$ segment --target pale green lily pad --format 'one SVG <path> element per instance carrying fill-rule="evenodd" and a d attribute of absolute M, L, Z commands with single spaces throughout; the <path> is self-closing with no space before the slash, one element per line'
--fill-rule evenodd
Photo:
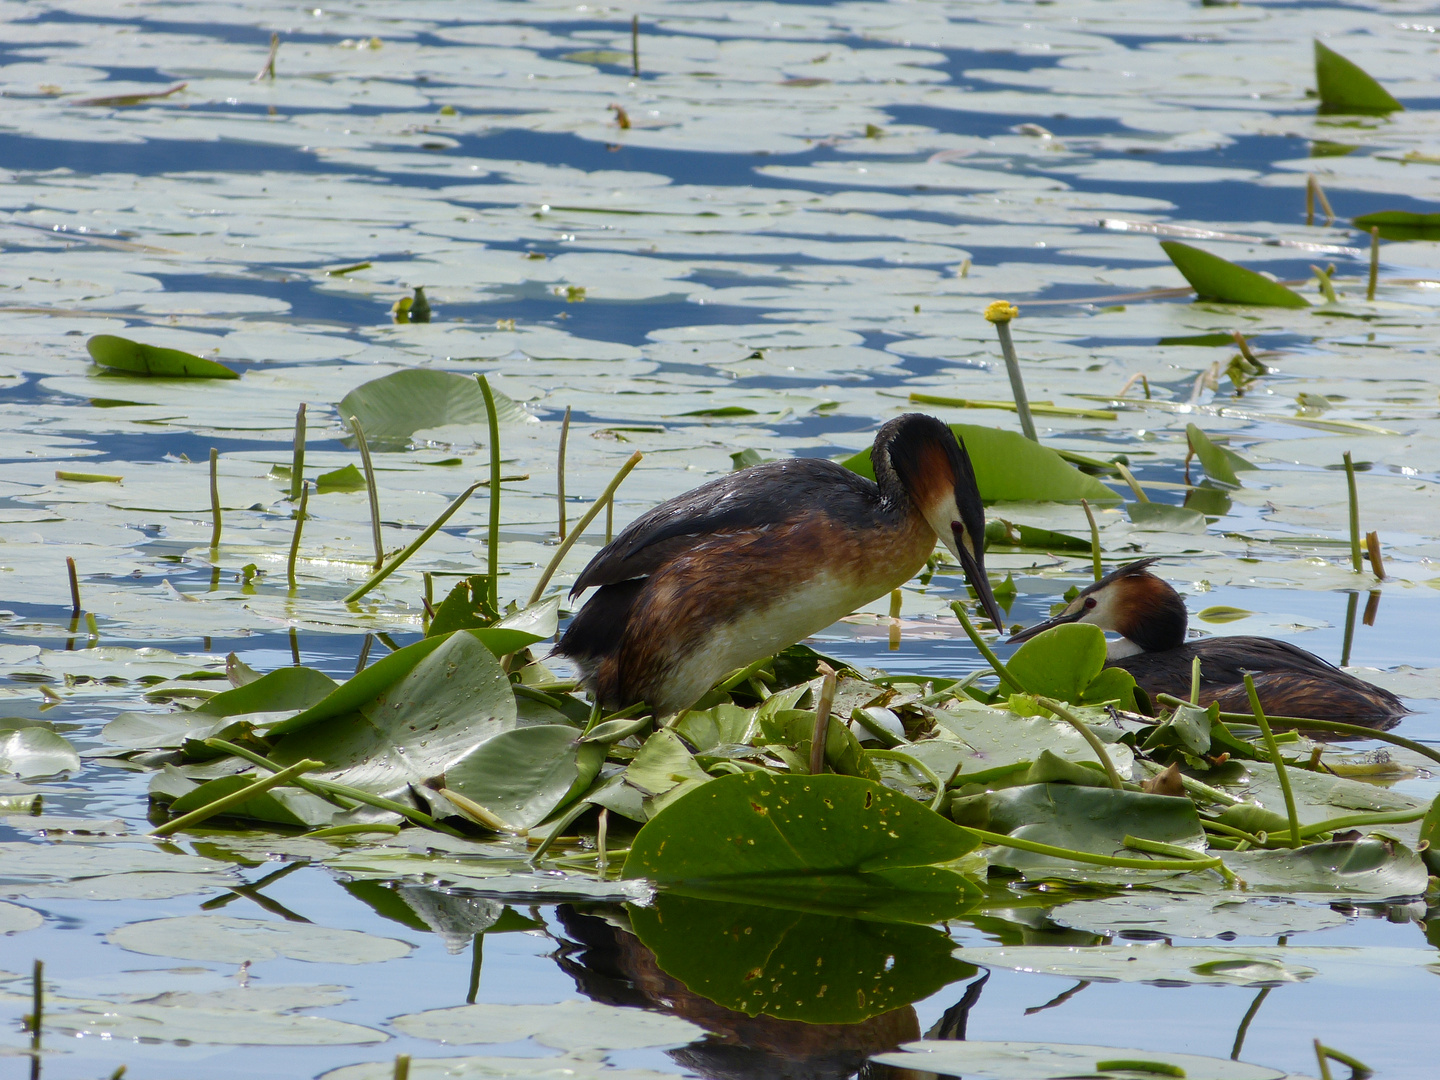
<path fill-rule="evenodd" d="M 411 1057 L 409 1076 L 415 1080 L 540 1080 L 670 1080 L 675 1074 L 658 1072 L 647 1069 L 615 1067 L 582 1055 L 567 1056 L 531 1057 L 449 1056 L 441 1058 Z M 343 1067 L 323 1074 L 318 1080 L 393 1080 L 394 1065 L 389 1061 Z"/>
<path fill-rule="evenodd" d="M 1153 1062 L 1156 1068 L 1129 1073 L 1136 1076 L 1149 1074 L 1186 1077 L 1190 1080 L 1286 1080 L 1288 1073 L 1232 1060 L 1161 1051 L 1058 1043 L 1006 1041 L 939 1041 L 924 1040 L 904 1044 L 900 1050 L 874 1055 L 873 1061 L 901 1069 L 987 1080 L 1052 1080 L 1056 1077 L 1095 1075 L 1099 1062 Z"/>
<path fill-rule="evenodd" d="M 301 1009 L 337 1005 L 347 1000 L 336 986 L 251 986 L 211 992 L 167 992 L 148 999 L 90 1005 L 76 1010 L 46 1013 L 46 1026 L 79 1036 L 97 1035 L 109 1039 L 138 1039 L 226 1046 L 333 1046 L 384 1042 L 389 1037 L 381 1031 L 336 1019 L 302 1014 Z"/>
<path fill-rule="evenodd" d="M 121 845 L 103 845 L 76 843 L 34 843 L 12 842 L 0 844 L 0 863 L 5 877 L 12 880 L 34 879 L 70 881 L 117 873 L 144 872 L 193 874 L 229 870 L 228 864 L 199 856 L 173 853 L 150 843 L 133 843 Z"/>
<path fill-rule="evenodd" d="M 9 896 L 33 899 L 137 900 L 167 899 L 227 888 L 239 882 L 225 875 L 176 872 L 137 871 L 129 873 L 108 874 L 57 883 L 0 886 L 0 891 Z"/>
<path fill-rule="evenodd" d="M 18 905 L 0 902 L 0 934 L 8 935 L 37 928 L 43 924 L 44 918 L 40 913 L 29 908 Z"/>
<path fill-rule="evenodd" d="M 1245 937 L 1267 937 L 1313 931 L 1346 924 L 1346 917 L 1326 907 L 1240 898 L 1218 898 L 1211 894 L 1191 895 L 1149 891 L 1095 900 L 1074 901 L 1050 910 L 1049 917 L 1062 925 L 1095 933 L 1116 934 L 1139 931 L 1149 934 L 1188 938 L 1208 938 L 1229 934 Z"/>
<path fill-rule="evenodd" d="M 413 947 L 404 942 L 361 932 L 281 921 L 266 921 L 211 914 L 201 914 L 133 923 L 116 929 L 106 936 L 109 942 L 127 950 L 148 955 L 224 963 L 258 962 L 282 957 L 319 963 L 362 964 L 395 959 L 407 955 Z"/>
<path fill-rule="evenodd" d="M 6 730 L 0 721 L 0 773 L 8 773 L 25 779 L 79 771 L 81 763 L 78 752 L 67 739 L 44 726 L 30 726 Z"/>
<path fill-rule="evenodd" d="M 392 1025 L 407 1035 L 458 1046 L 491 1043 L 507 1043 L 529 1038 L 559 1050 L 628 1050 L 652 1047 L 684 1045 L 704 1035 L 703 1029 L 679 1017 L 588 1001 L 566 1001 L 551 1005 L 521 1005 L 475 1004 L 402 1015 L 391 1020 Z"/>

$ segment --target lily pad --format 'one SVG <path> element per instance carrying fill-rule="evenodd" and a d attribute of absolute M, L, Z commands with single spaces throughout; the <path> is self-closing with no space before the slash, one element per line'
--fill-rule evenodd
<path fill-rule="evenodd" d="M 1348 918 L 1326 906 L 1237 898 L 1218 898 L 1211 894 L 1189 895 L 1149 891 L 1101 899 L 1076 901 L 1061 905 L 1048 913 L 1052 920 L 1062 925 L 1099 934 L 1144 935 L 1189 938 L 1209 938 L 1229 934 L 1244 937 L 1269 937 L 1318 930 L 1346 924 Z"/>
<path fill-rule="evenodd" d="M 1085 623 L 1069 623 L 1054 627 L 1025 642 L 1007 662 L 1006 666 L 1027 692 L 1075 704 L 1098 704 L 1111 701 L 1128 710 L 1134 710 L 1134 679 L 1120 668 L 1105 669 L 1106 647 L 1104 632 L 1096 625 Z"/>
<path fill-rule="evenodd" d="M 1179 241 L 1161 241 L 1161 246 L 1201 299 L 1228 303 L 1289 308 L 1301 308 L 1311 306 L 1304 298 L 1290 289 L 1262 275 L 1217 256 Z"/>
<path fill-rule="evenodd" d="M 0 721 L 0 773 L 26 778 L 41 777 L 79 771 L 81 764 L 78 752 L 69 741 L 45 725 L 6 728 L 6 721 Z"/>
<path fill-rule="evenodd" d="M 933 864 L 951 862 L 975 848 L 977 842 L 967 833 L 906 796 L 866 779 L 838 775 L 788 776 L 748 773 L 722 777 L 691 790 L 652 818 L 634 839 L 622 873 L 625 878 L 644 877 L 673 891 L 712 898 L 903 921 L 930 922 L 963 909 L 979 890 L 961 875 Z"/>
<path fill-rule="evenodd" d="M 581 730 L 566 725 L 535 725 L 504 731 L 486 741 L 445 773 L 445 786 L 486 808 L 502 821 L 517 828 L 529 828 L 542 822 L 576 786 L 588 787 L 604 759 L 604 747 L 581 743 Z"/>
<path fill-rule="evenodd" d="M 114 335 L 100 334 L 91 337 L 87 343 L 87 349 L 95 363 L 110 369 L 136 375 L 167 378 L 239 379 L 237 372 L 219 363 L 180 350 L 153 346 Z"/>
<path fill-rule="evenodd" d="M 455 425 L 470 425 L 482 428 L 488 423 L 482 391 L 474 378 L 437 369 L 406 368 L 367 382 L 349 392 L 337 405 L 342 418 L 356 417 L 362 424 L 367 440 L 373 449 L 400 449 L 416 431 Z M 517 403 L 499 391 L 492 391 L 498 419 L 503 422 L 524 419 L 526 415 Z"/>
<path fill-rule="evenodd" d="M 8 935 L 37 928 L 43 924 L 44 918 L 41 913 L 20 905 L 0 902 L 0 935 Z"/>
<path fill-rule="evenodd" d="M 1057 453 L 1013 431 L 968 424 L 950 424 L 951 428 L 962 441 L 969 455 L 982 499 L 987 503 L 1003 501 L 1108 502 L 1120 502 L 1120 496 L 1099 481 L 1072 466 Z M 868 448 L 844 460 L 842 464 L 863 476 L 875 478 Z"/>
<path fill-rule="evenodd" d="M 1225 853 L 1225 863 L 1256 892 L 1311 893 L 1360 899 L 1416 897 L 1424 894 L 1428 884 L 1427 868 L 1419 856 L 1407 847 L 1374 835 L 1357 840 L 1312 844 L 1296 850 L 1284 849 Z"/>
<path fill-rule="evenodd" d="M 407 955 L 413 947 L 405 942 L 357 931 L 332 928 L 309 923 L 257 920 L 210 914 L 199 914 L 131 923 L 108 933 L 107 941 L 135 953 L 179 959 L 235 964 L 284 958 L 318 963 L 359 964 L 387 961 Z"/>
<path fill-rule="evenodd" d="M 1384 114 L 1397 111 L 1403 111 L 1404 107 L 1370 75 L 1357 65 L 1315 39 L 1314 44 L 1315 71 L 1321 114 Z"/>
<path fill-rule="evenodd" d="M 702 1028 L 678 1017 L 591 1001 L 568 1000 L 554 1004 L 515 1005 L 505 1004 L 474 1004 L 401 1015 L 391 1019 L 391 1025 L 408 1036 L 454 1045 L 511 1043 L 527 1038 L 559 1050 L 625 1050 L 684 1045 L 705 1035 Z"/>
<path fill-rule="evenodd" d="M 1355 227 L 1367 232 L 1378 226 L 1380 238 L 1388 240 L 1440 240 L 1440 214 L 1403 211 L 1379 211 L 1357 217 L 1351 222 Z"/>
<path fill-rule="evenodd" d="M 885 1065 L 921 1073 L 971 1077 L 986 1080 L 1052 1080 L 1056 1077 L 1095 1076 L 1100 1062 L 1148 1063 L 1153 1067 L 1125 1069 L 1125 1076 L 1182 1076 L 1192 1080 L 1285 1080 L 1285 1072 L 1232 1060 L 1150 1050 L 1058 1043 L 1006 1041 L 922 1041 L 907 1043 L 898 1051 L 876 1054 L 872 1060 Z"/>
<path fill-rule="evenodd" d="M 1239 455 L 1215 443 L 1196 424 L 1188 424 L 1186 428 L 1188 445 L 1198 458 L 1208 477 L 1215 483 L 1237 487 L 1242 486 L 1236 472 L 1243 470 L 1254 470 L 1255 466 Z"/>
<path fill-rule="evenodd" d="M 334 492 L 348 492 L 365 490 L 367 485 L 364 477 L 354 464 L 347 464 L 342 468 L 317 475 L 316 480 L 316 494 L 324 494 Z"/>

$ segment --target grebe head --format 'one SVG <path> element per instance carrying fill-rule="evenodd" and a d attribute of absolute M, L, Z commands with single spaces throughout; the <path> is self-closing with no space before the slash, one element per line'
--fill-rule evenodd
<path fill-rule="evenodd" d="M 900 416 L 884 425 L 878 432 L 870 455 L 882 497 L 892 503 L 907 502 L 916 507 L 950 553 L 955 557 L 997 630 L 1005 623 L 986 576 L 983 564 L 985 514 L 971 462 L 962 442 L 947 425 L 928 415 L 913 413 Z"/>
<path fill-rule="evenodd" d="M 1074 622 L 1086 622 L 1120 634 L 1144 652 L 1156 652 L 1178 647 L 1186 641 L 1187 615 L 1182 598 L 1169 584 L 1148 571 L 1159 557 L 1150 557 L 1124 565 L 1082 590 L 1061 614 L 1019 632 L 1008 639 L 1012 643 L 1023 642 L 1054 626 Z"/>

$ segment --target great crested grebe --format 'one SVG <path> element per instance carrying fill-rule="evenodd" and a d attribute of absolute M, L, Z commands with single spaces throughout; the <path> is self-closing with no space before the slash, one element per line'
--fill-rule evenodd
<path fill-rule="evenodd" d="M 570 595 L 599 586 L 568 627 L 554 650 L 579 664 L 586 685 L 605 708 L 621 708 L 643 701 L 663 715 L 691 706 L 723 676 L 811 635 L 910 579 L 932 554 L 938 538 L 957 559 L 996 628 L 1004 624 L 983 569 L 984 512 L 968 454 L 949 427 L 930 416 L 908 413 L 883 425 L 871 451 L 875 482 L 828 460 L 796 458 L 757 465 L 719 478 L 659 505 L 636 520 L 594 557 L 576 580 Z"/>
<path fill-rule="evenodd" d="M 1151 697 L 1161 693 L 1189 699 L 1194 657 L 1201 660 L 1199 703 L 1219 701 L 1222 711 L 1252 712 L 1242 676 L 1251 673 L 1264 711 L 1279 716 L 1342 720 L 1387 728 L 1409 711 L 1394 694 L 1344 672 L 1316 656 L 1287 642 L 1252 636 L 1219 636 L 1186 643 L 1187 612 L 1180 594 L 1148 569 L 1159 559 L 1150 557 L 1126 564 L 1082 590 L 1060 615 L 1014 634 L 1009 642 L 1022 642 L 1056 625 L 1083 621 L 1123 635 L 1107 652 L 1107 666 L 1118 666 L 1130 672 Z"/>

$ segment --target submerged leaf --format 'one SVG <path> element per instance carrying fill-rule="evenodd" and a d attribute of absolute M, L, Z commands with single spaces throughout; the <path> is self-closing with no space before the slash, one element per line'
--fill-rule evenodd
<path fill-rule="evenodd" d="M 1371 76 L 1357 65 L 1315 39 L 1314 44 L 1315 73 L 1321 113 L 1383 114 L 1403 110 L 1403 106 Z"/>
<path fill-rule="evenodd" d="M 179 350 L 152 346 L 114 335 L 102 334 L 91 337 L 86 344 L 94 363 L 107 368 L 143 376 L 173 378 L 239 379 L 237 372 L 219 363 Z"/>
<path fill-rule="evenodd" d="M 1161 246 L 1196 292 L 1199 299 L 1229 303 L 1292 308 L 1310 307 L 1305 299 L 1290 289 L 1255 272 L 1198 248 L 1176 241 L 1161 241 Z"/>

